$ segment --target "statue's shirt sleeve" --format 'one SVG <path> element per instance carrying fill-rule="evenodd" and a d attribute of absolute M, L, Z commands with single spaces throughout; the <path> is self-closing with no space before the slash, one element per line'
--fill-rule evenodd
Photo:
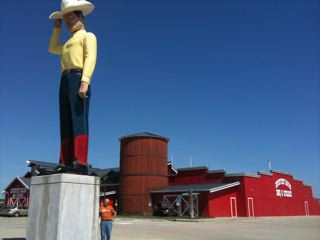
<path fill-rule="evenodd" d="M 60 42 L 59 37 L 60 39 L 61 28 L 54 28 L 51 36 L 49 44 L 49 48 L 48 51 L 53 54 L 61 55 L 62 51 L 62 44 Z"/>
<path fill-rule="evenodd" d="M 97 41 L 95 35 L 92 33 L 88 32 L 85 37 L 83 43 L 83 61 L 84 59 L 83 66 L 83 70 L 82 77 L 81 81 L 86 82 L 89 84 L 93 73 L 95 68 L 97 55 Z"/>

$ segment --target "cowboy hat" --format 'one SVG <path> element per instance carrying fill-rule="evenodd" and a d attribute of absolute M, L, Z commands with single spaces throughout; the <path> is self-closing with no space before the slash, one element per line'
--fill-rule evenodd
<path fill-rule="evenodd" d="M 62 16 L 67 13 L 75 11 L 81 11 L 83 14 L 85 16 L 89 14 L 93 11 L 95 7 L 91 2 L 84 0 L 62 0 L 61 3 L 61 11 L 56 11 L 50 14 L 49 19 L 62 19 Z"/>

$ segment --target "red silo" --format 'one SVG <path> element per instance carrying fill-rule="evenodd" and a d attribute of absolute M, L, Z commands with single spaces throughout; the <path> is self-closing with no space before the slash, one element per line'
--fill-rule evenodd
<path fill-rule="evenodd" d="M 168 145 L 169 139 L 152 133 L 143 132 L 122 137 L 120 140 L 121 144 L 120 155 L 120 209 L 123 214 L 151 215 L 152 211 L 150 191 L 162 188 L 168 186 Z"/>

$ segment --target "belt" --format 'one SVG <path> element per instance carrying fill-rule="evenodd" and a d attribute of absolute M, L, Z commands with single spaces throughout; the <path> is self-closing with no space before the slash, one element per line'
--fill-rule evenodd
<path fill-rule="evenodd" d="M 110 222 L 111 221 L 112 223 L 113 219 L 101 219 L 101 221 L 105 221 Z"/>
<path fill-rule="evenodd" d="M 82 73 L 82 69 L 67 69 L 63 71 L 62 74 L 65 75 L 63 74 L 76 73 Z"/>

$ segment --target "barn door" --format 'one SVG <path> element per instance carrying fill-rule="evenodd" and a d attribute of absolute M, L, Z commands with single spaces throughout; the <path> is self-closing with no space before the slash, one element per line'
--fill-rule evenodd
<path fill-rule="evenodd" d="M 306 216 L 309 216 L 309 206 L 308 201 L 304 201 L 305 213 Z"/>
<path fill-rule="evenodd" d="M 231 217 L 235 217 L 239 216 L 237 214 L 237 208 L 236 197 L 231 197 L 230 200 L 230 207 Z"/>
<path fill-rule="evenodd" d="M 252 197 L 248 197 L 247 201 L 248 211 L 248 217 L 253 217 L 255 216 L 254 209 L 254 199 Z"/>

